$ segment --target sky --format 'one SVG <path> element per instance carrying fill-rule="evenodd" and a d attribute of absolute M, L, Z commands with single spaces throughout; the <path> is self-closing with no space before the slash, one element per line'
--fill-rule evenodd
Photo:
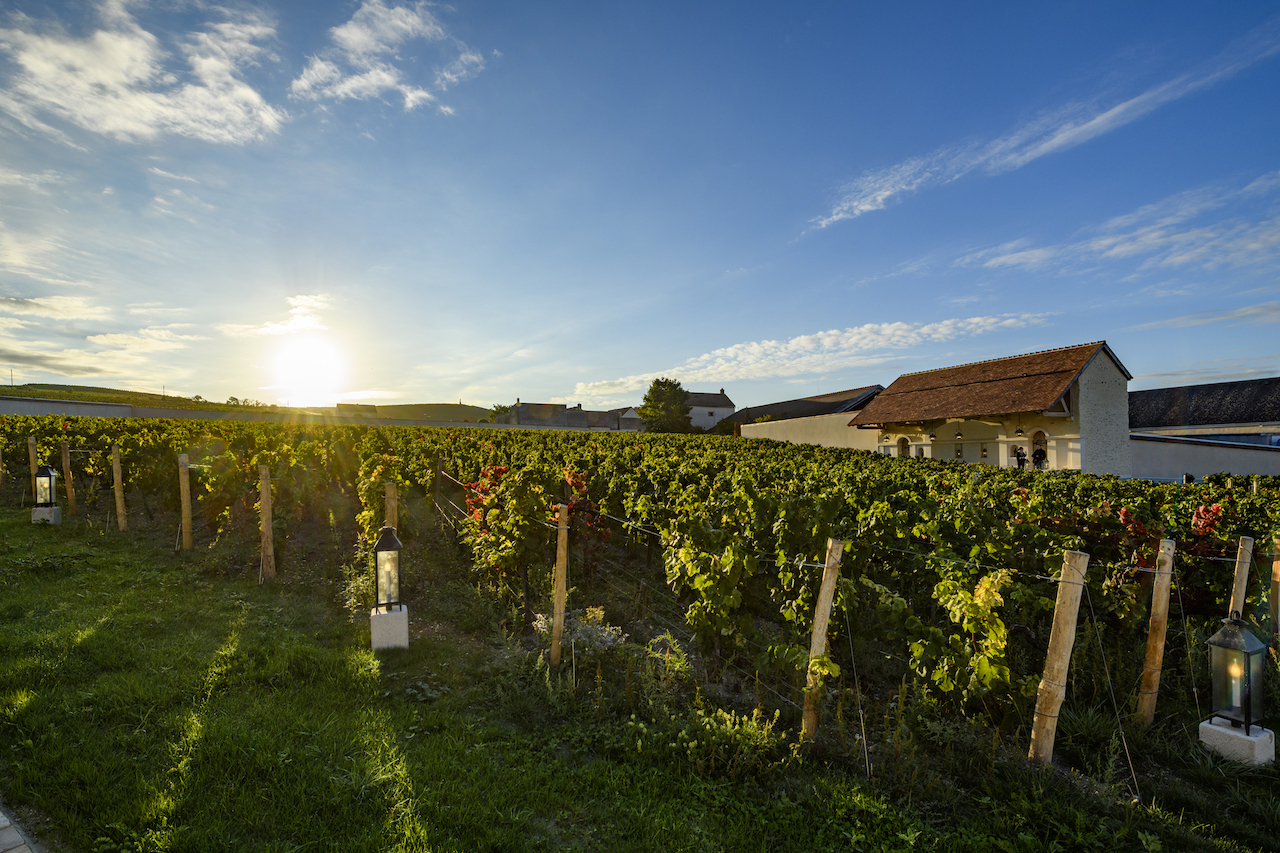
<path fill-rule="evenodd" d="M 888 382 L 903 373 L 1105 339 L 1131 373 L 1131 390 L 1280 375 L 1280 8 L 1273 3 L 721 3 L 307 2 L 90 0 L 62 3 L 7 0 L 0 8 L 0 362 L 18 383 L 57 382 L 309 406 L 346 402 L 562 402 L 600 409 L 639 403 L 653 377 L 676 377 L 691 391 L 725 391 L 739 407 Z"/>

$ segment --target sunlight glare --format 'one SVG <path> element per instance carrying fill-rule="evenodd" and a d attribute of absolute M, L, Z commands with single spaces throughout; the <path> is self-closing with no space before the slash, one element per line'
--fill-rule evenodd
<path fill-rule="evenodd" d="M 277 352 L 274 363 L 276 385 L 280 393 L 280 402 L 289 406 L 329 406 L 335 404 L 344 378 L 345 360 L 341 352 L 331 341 L 311 336 L 284 341 Z"/>

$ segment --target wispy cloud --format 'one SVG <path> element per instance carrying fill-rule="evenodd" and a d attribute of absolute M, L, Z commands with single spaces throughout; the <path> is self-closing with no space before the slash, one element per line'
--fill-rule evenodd
<path fill-rule="evenodd" d="M 1280 302 L 1271 301 L 1229 310 L 1211 311 L 1204 311 L 1135 326 L 1134 330 L 1145 330 L 1161 328 L 1182 328 L 1221 323 L 1249 324 L 1254 325 L 1280 323 Z"/>
<path fill-rule="evenodd" d="M 589 402 L 601 400 L 613 401 L 618 395 L 643 389 L 655 378 L 665 376 L 677 378 L 683 383 L 735 381 L 823 374 L 853 367 L 871 366 L 888 360 L 892 351 L 931 342 L 935 343 L 1007 329 L 1020 328 L 1045 322 L 1042 314 L 1007 314 L 1003 315 L 950 319 L 933 323 L 879 323 L 794 337 L 786 341 L 769 340 L 736 344 L 688 360 L 681 365 L 650 373 L 639 374 L 614 380 L 576 384 L 573 400 Z"/>
<path fill-rule="evenodd" d="M 117 333 L 90 335 L 87 339 L 90 343 L 104 348 L 134 353 L 143 353 L 167 351 L 185 348 L 192 341 L 204 340 L 204 336 L 178 333 L 173 329 L 186 327 L 190 324 L 172 324 L 168 326 L 144 328 L 132 333 Z"/>
<path fill-rule="evenodd" d="M 315 312 L 329 308 L 328 296 L 322 295 L 300 295 L 287 298 L 287 302 L 291 306 L 288 319 L 280 322 L 270 322 L 260 325 L 219 324 L 214 328 L 226 335 L 235 337 L 269 335 L 282 335 L 305 331 L 323 330 L 327 328 Z"/>
<path fill-rule="evenodd" d="M 29 298 L 0 297 L 0 310 L 12 314 L 37 316 L 61 320 L 80 319 L 104 319 L 110 315 L 109 310 L 103 306 L 95 305 L 83 297 L 53 296 Z"/>
<path fill-rule="evenodd" d="M 1022 240 L 972 252 L 956 260 L 958 266 L 981 266 L 989 269 L 1008 268 L 1037 269 L 1051 268 L 1072 269 L 1105 261 L 1136 261 L 1139 270 L 1185 266 L 1213 269 L 1224 266 L 1244 267 L 1275 263 L 1280 257 L 1280 217 L 1275 217 L 1266 203 L 1280 192 L 1280 171 L 1263 175 L 1242 187 L 1209 186 L 1179 193 L 1092 228 L 1083 240 L 1037 248 Z M 1261 201 L 1266 214 L 1252 219 L 1239 213 L 1239 206 Z M 1213 219 L 1210 214 L 1231 206 L 1235 215 Z"/>
<path fill-rule="evenodd" d="M 996 174 L 1017 169 L 1039 158 L 1074 147 L 1146 116 L 1162 106 L 1226 80 L 1251 65 L 1280 52 L 1280 17 L 1276 17 L 1239 39 L 1210 60 L 1188 72 L 1127 99 L 1112 103 L 1102 96 L 1070 103 L 1045 113 L 996 139 L 948 146 L 883 169 L 870 171 L 844 186 L 831 211 L 810 221 L 820 229 L 882 208 L 901 197 L 930 186 L 947 183 L 975 171 Z"/>
<path fill-rule="evenodd" d="M 14 186 L 34 190 L 41 191 L 46 184 L 55 184 L 62 183 L 64 179 L 59 173 L 53 170 L 47 170 L 38 174 L 16 172 L 0 165 L 0 186 Z"/>
<path fill-rule="evenodd" d="M 0 53 L 7 53 L 19 70 L 0 94 L 0 108 L 30 128 L 70 143 L 70 137 L 45 121 L 50 118 L 69 122 L 83 129 L 124 141 L 148 140 L 171 134 L 220 143 L 242 144 L 278 132 L 287 114 L 267 103 L 260 94 L 241 78 L 242 69 L 257 62 L 264 50 L 261 44 L 274 38 L 274 27 L 255 13 L 210 7 L 224 19 L 178 38 L 176 47 L 184 62 L 175 62 L 156 35 L 143 29 L 129 13 L 125 0 L 104 0 L 97 7 L 102 26 L 81 39 L 68 34 L 59 27 L 16 15 L 14 28 L 0 30 Z"/>
<path fill-rule="evenodd" d="M 1135 374 L 1134 382 L 1151 388 L 1164 387 L 1169 385 L 1220 382 L 1275 376 L 1280 370 L 1280 353 L 1270 355 L 1246 358 L 1216 359 L 1193 362 L 1172 370 Z"/>
<path fill-rule="evenodd" d="M 403 100 L 405 111 L 436 100 L 436 95 L 424 87 L 408 81 L 404 72 L 392 62 L 398 58 L 396 51 L 410 41 L 447 42 L 457 51 L 456 55 L 436 72 L 433 85 L 440 92 L 480 72 L 485 64 L 482 56 L 448 34 L 424 2 L 401 6 L 389 6 L 380 0 L 366 0 L 349 21 L 331 30 L 332 46 L 310 60 L 307 66 L 290 87 L 291 97 L 303 100 L 362 100 L 380 97 L 389 92 L 398 93 Z M 453 113 L 449 107 L 441 107 L 443 112 Z"/>

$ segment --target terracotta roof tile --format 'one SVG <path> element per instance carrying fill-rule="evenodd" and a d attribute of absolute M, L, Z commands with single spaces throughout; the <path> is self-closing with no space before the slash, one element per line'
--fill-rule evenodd
<path fill-rule="evenodd" d="M 1125 375 L 1129 374 L 1103 341 L 1087 344 L 902 375 L 872 401 L 850 422 L 851 427 L 1038 411 L 1051 408 L 1069 388 L 1080 372 L 1099 352 L 1106 352 Z"/>

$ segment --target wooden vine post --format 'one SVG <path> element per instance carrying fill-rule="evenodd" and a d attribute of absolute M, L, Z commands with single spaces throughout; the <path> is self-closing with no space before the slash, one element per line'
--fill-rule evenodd
<path fill-rule="evenodd" d="M 823 576 L 815 608 L 804 707 L 802 717 L 801 739 L 813 739 L 817 733 L 821 692 L 819 677 L 813 670 L 813 660 L 826 655 L 828 627 L 844 544 L 843 540 L 828 539 Z"/>
<path fill-rule="evenodd" d="M 398 527 L 398 491 L 397 484 L 393 482 L 385 482 L 384 512 L 385 524 L 393 528 Z"/>
<path fill-rule="evenodd" d="M 119 532 L 127 531 L 126 509 L 120 450 L 119 445 L 112 445 L 112 466 L 114 485 L 113 485 Z"/>
<path fill-rule="evenodd" d="M 1079 605 L 1090 555 L 1082 552 L 1068 551 L 1064 553 L 1064 563 L 1059 583 L 1044 674 L 1038 692 L 1028 759 L 1047 765 L 1052 758 L 1058 716 L 1065 694 L 1066 678 L 1075 637 Z"/>
<path fill-rule="evenodd" d="M 274 557 L 274 551 L 272 521 L 272 500 L 270 482 L 270 471 L 267 465 L 259 465 L 260 483 L 260 524 L 261 546 L 261 577 L 273 579 L 276 575 Z"/>
<path fill-rule="evenodd" d="M 3 454 L 3 449 L 4 448 L 0 447 L 0 486 L 3 486 L 5 470 L 4 471 Z"/>
<path fill-rule="evenodd" d="M 1157 697 L 1160 682 L 1165 644 L 1175 542 L 1167 539 L 1160 541 L 1154 578 L 1145 662 L 1140 684 L 1136 717 L 1141 726 L 1150 726 L 1154 720 Z"/>
<path fill-rule="evenodd" d="M 1245 600 L 1247 591 L 1249 571 L 1254 541 L 1251 537 L 1241 536 L 1239 540 L 1237 555 L 1235 566 L 1234 579 L 1230 610 L 1227 614 L 1229 618 L 1233 613 L 1238 613 L 1243 617 Z"/>
<path fill-rule="evenodd" d="M 180 495 L 181 503 L 181 522 L 182 550 L 193 550 L 191 499 L 189 476 L 189 458 L 187 454 L 180 454 L 178 458 Z"/>
<path fill-rule="evenodd" d="M 550 653 L 550 662 L 552 667 L 558 667 L 560 663 L 567 593 L 568 534 L 569 511 L 567 505 L 561 503 L 558 507 L 558 527 L 557 556 L 554 577 L 554 603 Z"/>
<path fill-rule="evenodd" d="M 35 436 L 29 436 L 28 443 L 29 459 L 31 483 L 31 493 L 34 499 L 36 492 L 37 454 Z"/>
<path fill-rule="evenodd" d="M 69 515 L 76 516 L 76 503 L 74 486 L 71 469 L 69 443 L 64 440 L 61 444 L 62 467 L 68 504 Z"/>
<path fill-rule="evenodd" d="M 1269 645 L 1274 647 L 1277 634 L 1277 621 L 1280 616 L 1280 530 L 1273 535 L 1272 556 L 1272 568 L 1270 601 L 1270 612 L 1272 631 Z"/>

